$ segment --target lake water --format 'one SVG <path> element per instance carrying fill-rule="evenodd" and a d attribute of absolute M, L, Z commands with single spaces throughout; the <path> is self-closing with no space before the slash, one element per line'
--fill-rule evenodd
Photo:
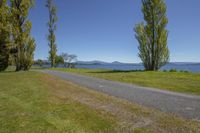
<path fill-rule="evenodd" d="M 76 65 L 76 68 L 81 68 L 98 69 L 102 69 L 119 70 L 142 70 L 145 68 L 141 65 L 143 64 L 102 64 L 100 65 Z M 189 71 L 195 73 L 200 73 L 200 64 L 167 64 L 167 65 L 161 68 L 161 70 L 168 70 L 173 69 L 180 70 Z"/>

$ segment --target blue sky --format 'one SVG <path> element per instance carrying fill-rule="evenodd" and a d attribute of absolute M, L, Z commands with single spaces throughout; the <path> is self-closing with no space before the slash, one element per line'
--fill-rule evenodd
<path fill-rule="evenodd" d="M 58 18 L 56 36 L 57 38 L 58 54 L 65 52 L 77 55 L 79 60 L 89 61 L 92 60 L 98 60 L 110 62 L 115 61 L 128 62 L 132 63 L 141 62 L 138 56 L 138 43 L 134 36 L 134 32 L 133 29 L 135 25 L 143 20 L 143 16 L 141 12 L 141 0 L 55 0 L 58 10 Z M 200 62 L 200 10 L 199 6 L 200 4 L 200 0 L 166 0 L 168 10 L 167 14 L 169 19 L 168 29 L 169 33 L 168 43 L 170 51 L 170 61 L 183 62 Z M 46 37 L 48 33 L 47 25 L 48 17 L 47 9 L 45 6 L 46 0 L 36 0 L 35 7 L 31 10 L 30 19 L 33 25 L 32 34 L 36 41 L 37 45 L 35 55 L 35 59 L 41 58 L 42 59 L 47 59 L 49 49 Z"/>

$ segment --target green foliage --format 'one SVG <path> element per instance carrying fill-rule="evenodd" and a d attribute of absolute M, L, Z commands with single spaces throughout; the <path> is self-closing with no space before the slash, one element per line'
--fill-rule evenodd
<path fill-rule="evenodd" d="M 42 67 L 44 63 L 43 60 L 39 59 L 36 61 L 35 60 L 35 64 L 40 66 L 41 67 Z"/>
<path fill-rule="evenodd" d="M 26 46 L 25 51 L 24 56 L 25 54 L 24 59 L 24 70 L 29 70 L 33 64 L 34 63 L 33 58 L 34 58 L 35 44 L 35 40 L 33 38 L 29 38 L 27 44 L 28 42 L 27 48 Z"/>
<path fill-rule="evenodd" d="M 176 69 L 170 69 L 169 72 L 174 72 L 187 73 L 191 73 L 189 71 L 183 70 L 179 70 L 179 71 Z"/>
<path fill-rule="evenodd" d="M 10 35 L 10 27 L 9 14 L 10 16 L 9 11 L 9 7 L 7 5 L 7 0 L 1 0 L 0 3 L 0 71 L 4 71 L 8 66 L 9 62 L 9 47 L 10 37 L 9 39 Z"/>
<path fill-rule="evenodd" d="M 184 70 L 179 71 L 185 73 L 190 73 L 190 71 Z"/>
<path fill-rule="evenodd" d="M 56 38 L 55 34 L 56 26 L 57 17 L 56 12 L 56 7 L 53 2 L 53 0 L 47 0 L 46 8 L 47 6 L 49 13 L 49 22 L 46 24 L 48 24 L 49 32 L 48 38 L 50 50 L 49 53 L 49 58 L 51 62 L 51 67 L 55 67 L 56 61 L 56 55 L 57 49 L 56 42 Z"/>
<path fill-rule="evenodd" d="M 165 29 L 168 22 L 168 20 L 166 14 L 166 6 L 164 0 L 142 0 L 142 4 L 143 4 L 142 10 L 144 17 L 144 19 L 146 23 L 143 22 L 135 26 L 136 38 L 139 43 L 139 56 L 141 59 L 146 70 L 157 70 L 159 69 L 166 64 L 169 60 L 169 52 L 167 44 L 168 31 Z"/>
<path fill-rule="evenodd" d="M 64 64 L 64 58 L 61 56 L 56 56 L 55 62 L 56 66 L 60 64 Z"/>
<path fill-rule="evenodd" d="M 169 72 L 177 72 L 177 70 L 175 69 L 170 69 Z"/>
<path fill-rule="evenodd" d="M 33 58 L 35 47 L 35 43 L 34 39 L 30 36 L 31 29 L 32 27 L 32 23 L 27 19 L 29 12 L 29 11 L 32 7 L 34 3 L 34 0 L 11 0 L 11 5 L 12 21 L 12 25 L 13 43 L 14 46 L 13 46 L 16 50 L 16 52 L 14 56 L 15 58 L 16 67 L 16 71 L 25 70 L 29 70 L 33 63 Z"/>

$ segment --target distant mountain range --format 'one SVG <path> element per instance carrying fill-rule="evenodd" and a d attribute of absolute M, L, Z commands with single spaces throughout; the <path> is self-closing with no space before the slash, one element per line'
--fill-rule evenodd
<path fill-rule="evenodd" d="M 93 61 L 77 61 L 76 64 L 81 65 L 107 65 L 111 64 L 116 65 L 129 65 L 127 64 L 131 65 L 129 64 L 136 65 L 142 65 L 142 63 L 125 63 L 117 61 L 112 62 L 108 62 L 95 60 Z M 167 64 L 171 65 L 200 65 L 200 63 L 196 62 L 171 62 Z M 44 60 L 42 61 L 46 64 L 47 64 L 51 63 L 47 60 Z"/>
<path fill-rule="evenodd" d="M 105 65 L 112 64 L 119 65 L 122 64 L 120 65 L 125 64 L 142 64 L 140 63 L 124 63 L 117 61 L 111 62 L 97 61 L 77 61 L 76 63 L 80 65 Z"/>
<path fill-rule="evenodd" d="M 110 62 L 112 63 L 108 62 L 107 62 L 95 60 L 96 61 L 77 61 L 76 63 L 80 65 L 107 65 L 111 64 L 118 65 L 122 65 L 125 64 L 123 65 L 129 64 L 140 65 L 143 63 L 123 63 L 118 61 Z M 200 63 L 194 62 L 171 62 L 168 64 L 175 65 L 200 65 Z"/>
<path fill-rule="evenodd" d="M 75 62 L 78 64 L 89 65 L 96 65 L 105 64 L 109 64 L 107 62 L 99 61 L 79 61 Z"/>
<path fill-rule="evenodd" d="M 97 61 L 77 61 L 76 63 L 80 65 L 102 65 L 115 64 L 115 65 L 122 64 L 135 64 L 133 63 L 124 63 L 117 61 L 111 62 Z M 139 64 L 138 62 L 137 64 Z"/>

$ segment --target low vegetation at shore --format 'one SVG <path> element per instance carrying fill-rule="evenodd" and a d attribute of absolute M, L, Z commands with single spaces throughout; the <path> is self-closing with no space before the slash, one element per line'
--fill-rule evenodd
<path fill-rule="evenodd" d="M 110 70 L 90 69 L 73 69 L 57 68 L 53 68 L 49 70 L 56 70 L 66 72 L 70 72 L 75 73 L 101 78 L 108 80 L 110 80 L 122 82 L 135 84 L 141 86 L 157 88 L 165 90 L 167 90 L 184 93 L 200 95 L 200 74 L 196 74 L 185 72 L 163 72 L 157 71 L 159 72 L 143 71 L 120 71 Z"/>
<path fill-rule="evenodd" d="M 145 133 L 179 133 L 177 132 L 186 133 L 200 133 L 200 122 L 196 121 L 186 120 L 182 118 L 160 112 L 156 110 L 145 108 L 133 103 L 113 97 L 109 96 L 108 95 L 84 88 L 53 76 L 37 72 L 20 72 L 16 73 L 10 72 L 4 72 L 0 74 L 0 132 L 57 132 L 80 133 L 97 133 L 101 132 L 106 133 L 120 133 L 124 132 Z"/>

